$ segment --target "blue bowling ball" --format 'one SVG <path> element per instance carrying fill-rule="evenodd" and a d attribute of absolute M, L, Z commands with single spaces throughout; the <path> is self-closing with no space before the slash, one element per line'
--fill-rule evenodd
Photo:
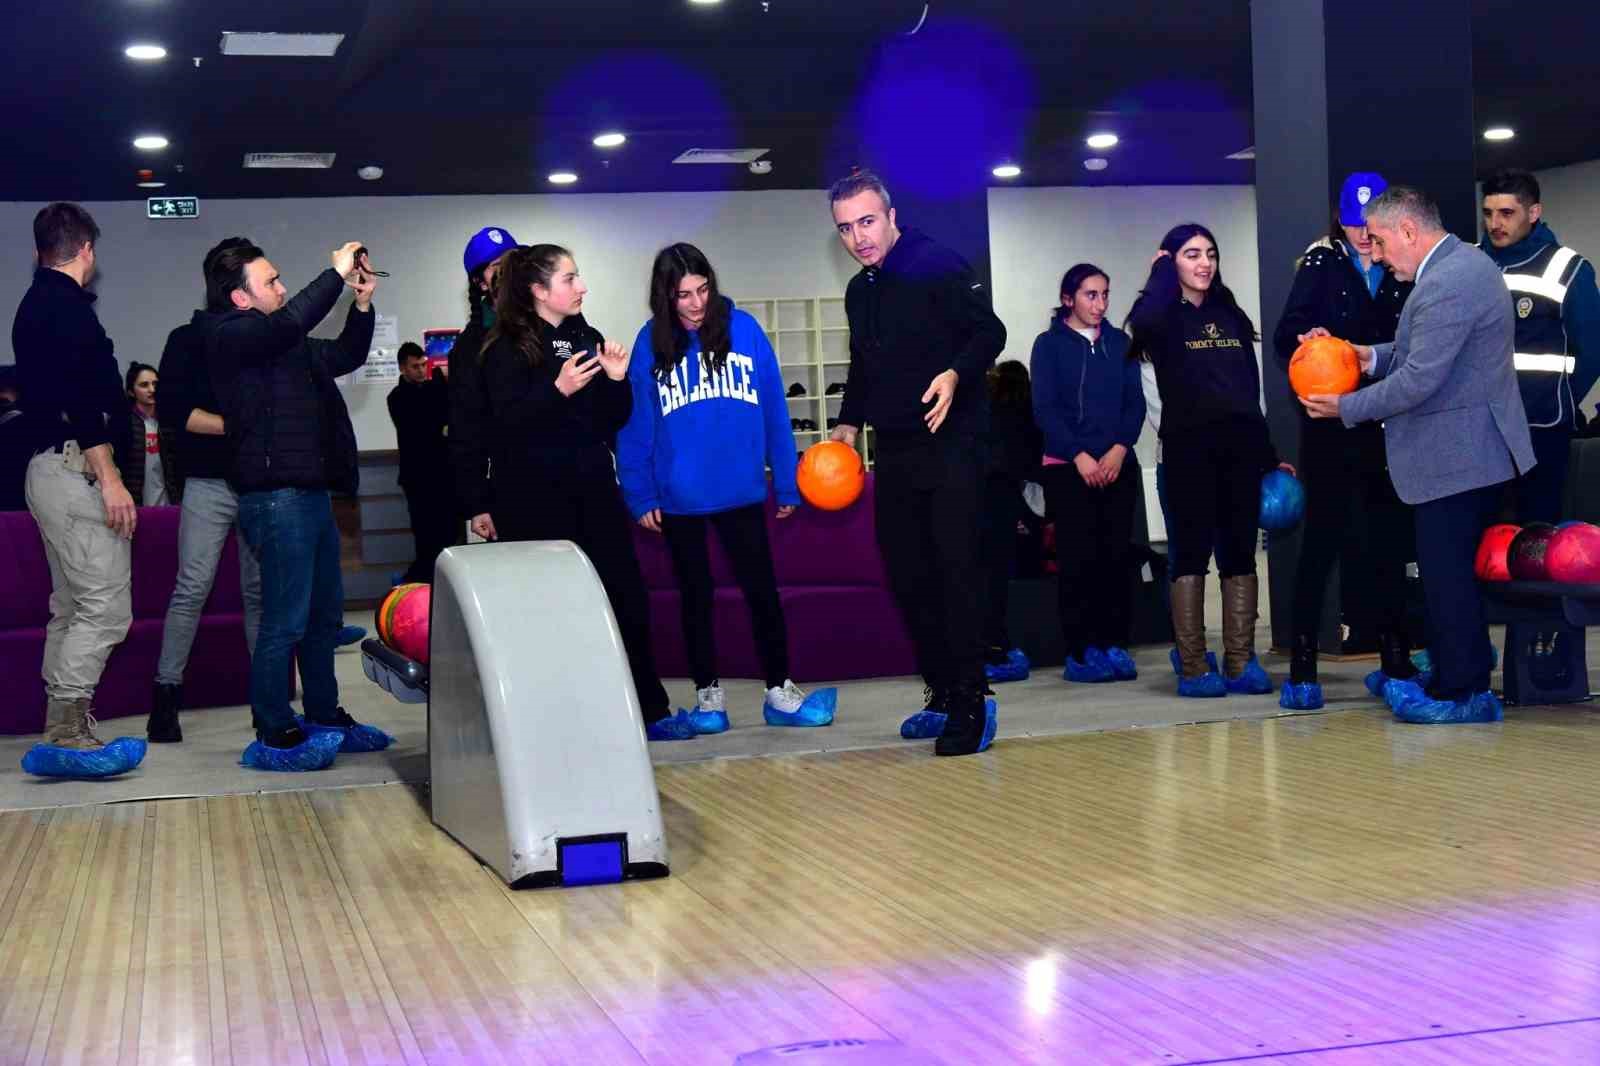
<path fill-rule="evenodd" d="M 1305 511 L 1305 490 L 1297 478 L 1282 470 L 1275 469 L 1262 477 L 1259 513 L 1259 526 L 1270 533 L 1291 529 L 1302 521 Z"/>

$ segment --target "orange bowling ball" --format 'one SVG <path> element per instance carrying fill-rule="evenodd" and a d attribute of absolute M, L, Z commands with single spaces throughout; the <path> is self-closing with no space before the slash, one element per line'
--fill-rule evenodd
<path fill-rule="evenodd" d="M 1289 363 L 1288 375 L 1291 386 L 1297 395 L 1303 398 L 1315 395 L 1341 395 L 1354 391 L 1360 379 L 1360 363 L 1354 347 L 1346 341 L 1330 336 L 1319 336 L 1307 340 L 1296 349 Z"/>
<path fill-rule="evenodd" d="M 853 504 L 862 493 L 865 482 L 865 469 L 860 455 L 854 448 L 840 441 L 825 441 L 809 447 L 801 458 L 797 473 L 798 487 L 805 500 L 815 508 L 830 511 L 841 510 Z"/>
<path fill-rule="evenodd" d="M 405 583 L 394 587 L 383 599 L 375 612 L 375 622 L 378 639 L 387 646 L 394 647 L 394 631 L 393 624 L 396 613 L 407 598 L 418 589 L 429 589 L 426 583 Z"/>

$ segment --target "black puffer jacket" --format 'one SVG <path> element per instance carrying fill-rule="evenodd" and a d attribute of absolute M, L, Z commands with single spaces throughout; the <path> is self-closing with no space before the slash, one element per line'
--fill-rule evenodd
<path fill-rule="evenodd" d="M 509 337 L 500 337 L 474 363 L 466 349 L 452 361 L 450 444 L 456 470 L 456 488 L 469 515 L 494 512 L 496 501 L 520 500 L 544 486 L 600 478 L 616 483 L 612 442 L 632 412 L 632 390 L 627 380 L 613 381 L 600 370 L 582 390 L 567 398 L 554 383 L 564 360 L 585 353 L 595 354 L 604 342 L 602 335 L 577 314 L 546 333 L 544 356 L 536 367 Z M 461 375 L 463 359 L 471 364 L 470 372 Z"/>
<path fill-rule="evenodd" d="M 353 303 L 339 339 L 331 341 L 306 336 L 331 310 L 345 287 L 339 275 L 329 268 L 272 316 L 256 311 L 196 312 L 194 323 L 205 335 L 207 360 L 234 457 L 228 479 L 240 493 L 285 488 L 325 489 L 354 494 L 358 484 L 358 457 L 355 437 L 347 407 L 334 379 L 360 367 L 367 359 L 375 323 L 375 311 L 361 312 Z"/>

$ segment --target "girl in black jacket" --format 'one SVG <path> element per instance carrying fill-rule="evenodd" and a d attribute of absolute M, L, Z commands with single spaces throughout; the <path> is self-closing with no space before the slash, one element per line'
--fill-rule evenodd
<path fill-rule="evenodd" d="M 605 587 L 626 649 L 650 740 L 689 739 L 695 735 L 685 713 L 673 717 L 654 663 L 650 643 L 647 593 L 633 547 L 632 528 L 616 479 L 610 442 L 630 417 L 633 396 L 627 380 L 629 353 L 615 342 L 607 342 L 581 315 L 586 288 L 568 250 L 544 244 L 514 250 L 502 259 L 495 289 L 495 317 L 472 373 L 452 382 L 451 442 L 460 470 L 489 470 L 487 480 L 468 479 L 457 486 L 466 501 L 473 531 L 488 540 L 572 540 L 589 556 Z"/>
<path fill-rule="evenodd" d="M 1339 563 L 1342 611 L 1354 637 L 1365 642 L 1376 630 L 1385 678 L 1414 676 L 1405 626 L 1405 560 L 1411 522 L 1388 477 L 1382 426 L 1372 422 L 1348 429 L 1335 419 L 1312 419 L 1301 409 L 1299 465 L 1308 499 L 1293 595 L 1293 652 L 1290 677 L 1279 697 L 1283 708 L 1308 710 L 1324 706 L 1316 662 L 1325 588 L 1335 562 Z M 1347 177 L 1329 236 L 1310 246 L 1302 259 L 1273 339 L 1277 358 L 1286 365 L 1306 333 L 1319 328 L 1359 346 L 1393 341 L 1401 311 L 1412 286 L 1371 261 L 1371 242 L 1362 219 L 1362 205 L 1386 187 L 1380 175 L 1358 173 Z"/>
<path fill-rule="evenodd" d="M 1131 328 L 1130 357 L 1148 359 L 1154 367 L 1162 405 L 1161 435 L 1175 543 L 1172 561 L 1172 614 L 1180 662 L 1179 696 L 1196 697 L 1270 693 L 1274 687 L 1253 650 L 1259 595 L 1255 553 L 1262 476 L 1279 465 L 1261 408 L 1254 325 L 1221 279 L 1219 247 L 1207 228 L 1191 223 L 1173 228 L 1164 238 L 1145 285 L 1127 320 Z M 1213 544 L 1223 590 L 1224 673 L 1220 677 L 1207 662 L 1204 619 L 1204 580 Z"/>

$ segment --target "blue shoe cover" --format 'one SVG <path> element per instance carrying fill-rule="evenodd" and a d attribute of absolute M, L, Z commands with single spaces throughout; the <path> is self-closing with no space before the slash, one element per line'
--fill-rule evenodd
<path fill-rule="evenodd" d="M 903 739 L 913 740 L 934 739 L 942 734 L 948 717 L 946 713 L 928 709 L 924 709 L 909 716 L 902 724 L 900 734 Z"/>
<path fill-rule="evenodd" d="M 1181 658 L 1178 650 L 1175 646 L 1169 653 L 1169 659 L 1176 677 L 1182 678 L 1182 671 Z M 1206 651 L 1206 661 L 1209 673 L 1215 673 L 1220 675 L 1221 671 L 1214 652 Z"/>
<path fill-rule="evenodd" d="M 981 753 L 990 747 L 996 735 L 998 719 L 997 714 L 997 701 L 991 698 L 985 700 L 985 727 L 977 751 Z"/>
<path fill-rule="evenodd" d="M 1225 678 L 1226 687 L 1229 693 L 1245 695 L 1257 695 L 1270 694 L 1274 691 L 1273 681 L 1253 654 L 1238 678 Z"/>
<path fill-rule="evenodd" d="M 1324 697 L 1320 682 L 1299 682 L 1285 681 L 1280 691 L 1279 705 L 1284 709 L 1306 711 L 1324 708 Z"/>
<path fill-rule="evenodd" d="M 1503 711 L 1499 701 L 1491 692 L 1483 692 L 1461 701 L 1452 701 L 1428 699 L 1408 703 L 1393 710 L 1396 720 L 1412 724 L 1463 724 L 1493 722 L 1502 720 Z"/>
<path fill-rule="evenodd" d="M 1431 699 L 1417 679 L 1397 680 L 1391 679 L 1384 685 L 1383 696 L 1390 708 L 1398 714 L 1402 708 L 1421 703 L 1431 702 Z"/>
<path fill-rule="evenodd" d="M 992 683 L 1003 683 L 1027 680 L 1031 666 L 1031 662 L 1027 655 L 1020 648 L 1012 648 L 1007 653 L 1007 661 L 1003 664 L 985 664 L 986 679 Z"/>
<path fill-rule="evenodd" d="M 1433 667 L 1430 649 L 1424 648 L 1418 650 L 1411 655 L 1411 661 L 1414 667 L 1420 672 L 1431 672 Z"/>
<path fill-rule="evenodd" d="M 795 712 L 783 712 L 764 701 L 763 710 L 764 721 L 769 726 L 792 727 L 824 727 L 832 724 L 837 703 L 838 691 L 834 686 L 814 691 L 808 695 Z"/>
<path fill-rule="evenodd" d="M 244 750 L 239 763 L 259 770 L 279 772 L 300 772 L 322 770 L 333 764 L 343 741 L 343 729 L 322 729 L 310 733 L 305 741 L 291 749 L 270 748 L 257 739 Z"/>
<path fill-rule="evenodd" d="M 1111 663 L 1104 652 L 1096 648 L 1090 647 L 1085 652 L 1081 662 L 1069 656 L 1062 675 L 1065 680 L 1082 683 L 1103 683 L 1115 680 L 1115 674 Z"/>
<path fill-rule="evenodd" d="M 367 636 L 367 631 L 364 627 L 355 625 L 342 626 L 335 641 L 338 647 L 345 647 L 362 641 Z"/>
<path fill-rule="evenodd" d="M 1106 648 L 1104 654 L 1112 670 L 1115 680 L 1121 681 L 1137 679 L 1138 674 L 1136 664 L 1127 650 L 1116 646 Z"/>
<path fill-rule="evenodd" d="M 1177 684 L 1177 693 L 1180 697 L 1191 698 L 1215 698 L 1227 696 L 1228 691 L 1227 686 L 1220 672 L 1213 670 L 1201 676 L 1193 678 L 1180 677 Z"/>
<path fill-rule="evenodd" d="M 67 778 L 106 778 L 126 773 L 139 765 L 146 754 L 147 742 L 143 738 L 124 737 L 115 739 L 98 749 L 70 749 L 42 743 L 34 745 L 22 758 L 21 767 L 26 772 L 37 776 Z"/>
<path fill-rule="evenodd" d="M 690 718 L 690 712 L 681 709 L 674 715 L 646 725 L 647 741 L 672 741 L 693 739 L 697 734 Z"/>
<path fill-rule="evenodd" d="M 1393 678 L 1380 669 L 1368 673 L 1364 679 L 1365 686 L 1372 695 L 1380 699 L 1386 699 L 1385 692 L 1386 685 L 1391 681 L 1409 681 L 1425 689 L 1432 681 L 1432 672 L 1420 672 L 1409 678 Z"/>
<path fill-rule="evenodd" d="M 354 727 L 348 728 L 317 723 L 297 714 L 295 718 L 297 725 L 309 734 L 324 732 L 338 733 L 341 737 L 339 753 L 348 754 L 370 753 L 384 750 L 393 743 L 394 738 L 379 727 L 358 723 Z"/>
<path fill-rule="evenodd" d="M 730 727 L 730 721 L 725 711 L 703 711 L 696 709 L 679 709 L 677 716 L 685 716 L 696 735 L 712 735 L 726 732 Z"/>

